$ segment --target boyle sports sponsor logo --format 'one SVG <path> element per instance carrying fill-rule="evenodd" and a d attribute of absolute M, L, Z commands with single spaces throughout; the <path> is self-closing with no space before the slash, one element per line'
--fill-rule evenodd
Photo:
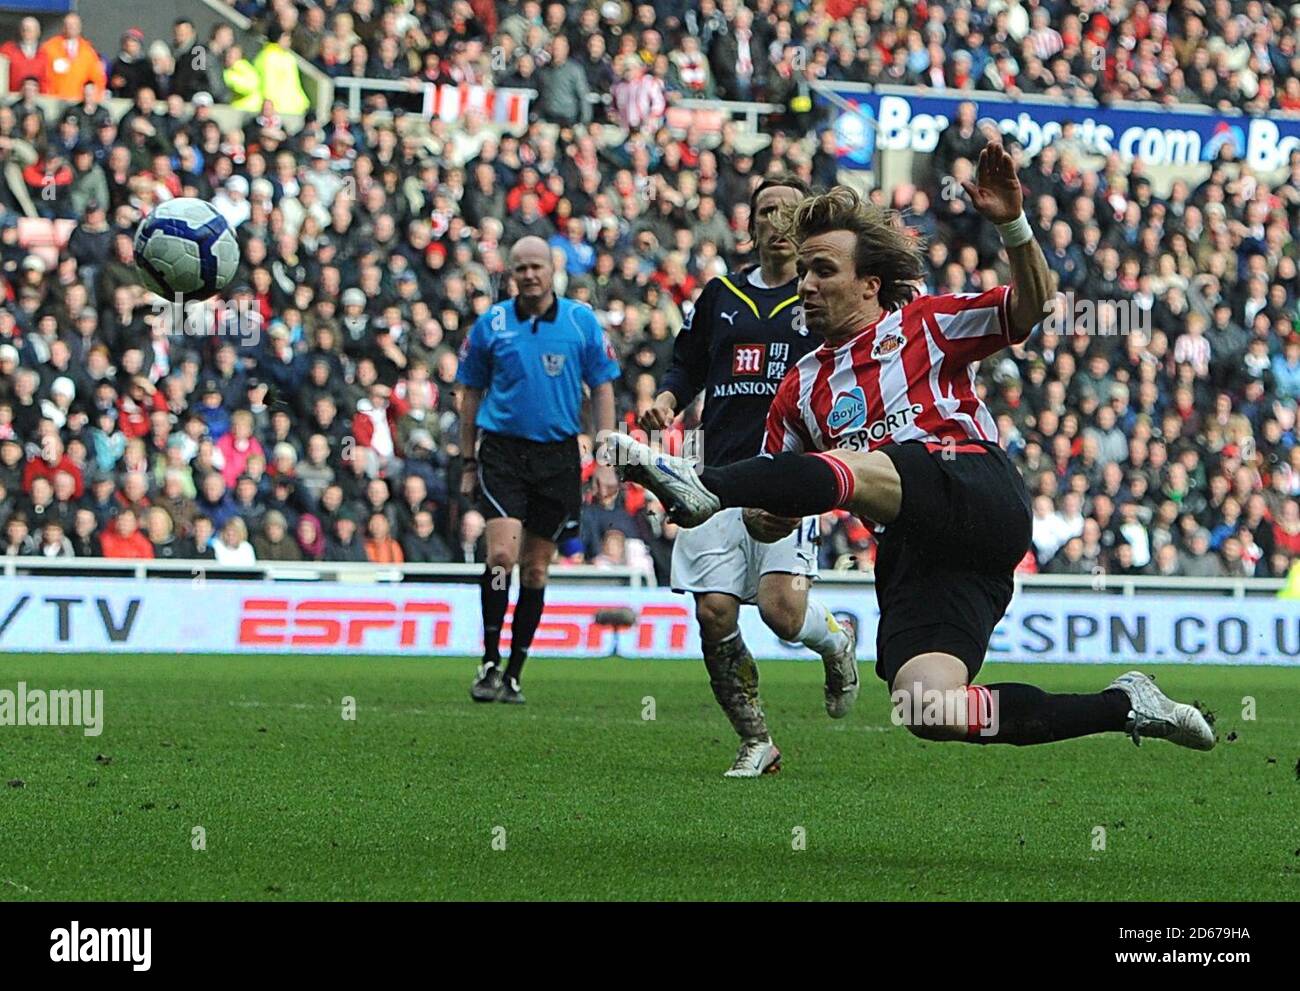
<path fill-rule="evenodd" d="M 851 390 L 837 396 L 827 417 L 827 424 L 832 435 L 838 436 L 846 431 L 860 428 L 866 419 L 866 401 L 864 392 L 861 386 L 856 386 Z"/>

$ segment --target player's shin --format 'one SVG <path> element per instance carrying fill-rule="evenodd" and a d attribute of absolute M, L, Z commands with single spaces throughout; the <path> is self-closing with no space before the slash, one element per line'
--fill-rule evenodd
<path fill-rule="evenodd" d="M 715 698 L 740 737 L 745 740 L 768 740 L 769 733 L 758 695 L 758 667 L 738 631 L 718 642 L 706 642 L 702 644 L 705 663 Z"/>
<path fill-rule="evenodd" d="M 1115 688 L 1091 694 L 1051 694 L 1029 684 L 1001 683 L 985 686 L 967 687 L 967 742 L 1029 745 L 1055 742 L 1105 732 L 1124 731 L 1130 708 L 1129 697 Z"/>
<path fill-rule="evenodd" d="M 750 507 L 787 517 L 801 517 L 819 514 L 848 504 L 853 496 L 854 482 L 852 473 L 836 458 L 820 454 L 799 454 L 784 452 L 772 456 L 756 457 L 718 468 L 705 468 L 699 473 L 702 483 L 718 497 L 723 507 Z"/>

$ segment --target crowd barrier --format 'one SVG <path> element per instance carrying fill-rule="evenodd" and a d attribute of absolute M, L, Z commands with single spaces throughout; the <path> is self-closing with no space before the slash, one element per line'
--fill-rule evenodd
<path fill-rule="evenodd" d="M 155 652 L 202 654 L 313 652 L 373 655 L 476 656 L 482 651 L 478 590 L 473 584 L 221 581 L 200 572 L 180 581 L 28 576 L 0 576 L 0 652 L 77 652 L 121 655 Z M 1276 597 L 1189 596 L 1166 592 L 1125 596 L 1093 591 L 1054 591 L 1023 585 L 990 644 L 990 660 L 1077 663 L 1219 663 L 1241 665 L 1300 665 L 1300 604 Z M 665 589 L 603 584 L 556 583 L 551 587 L 532 652 L 536 656 L 699 658 L 700 647 L 690 599 Z M 817 594 L 835 614 L 857 625 L 861 658 L 872 659 L 877 618 L 874 591 L 865 586 L 819 586 Z M 804 648 L 779 641 L 762 623 L 755 609 L 742 609 L 742 631 L 756 658 L 815 660 Z"/>

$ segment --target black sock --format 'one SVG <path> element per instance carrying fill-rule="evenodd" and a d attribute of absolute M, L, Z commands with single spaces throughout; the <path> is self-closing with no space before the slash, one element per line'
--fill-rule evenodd
<path fill-rule="evenodd" d="M 723 507 L 755 507 L 780 516 L 799 517 L 818 514 L 837 508 L 852 493 L 852 477 L 843 468 L 837 469 L 821 457 L 787 452 L 768 457 L 756 457 L 719 468 L 705 468 L 699 473 L 702 483 L 718 497 Z"/>
<path fill-rule="evenodd" d="M 989 734 L 976 730 L 968 735 L 969 742 L 1023 745 L 1048 743 L 1111 731 L 1123 731 L 1130 711 L 1130 700 L 1124 692 L 1114 688 L 1091 694 L 1051 694 L 1031 685 L 1011 683 L 984 685 L 992 696 L 996 720 L 996 732 Z"/>
<path fill-rule="evenodd" d="M 488 565 L 482 576 L 480 586 L 480 594 L 483 625 L 484 653 L 483 662 L 488 665 L 499 666 L 500 660 L 499 642 L 505 614 L 508 606 L 509 588 L 509 575 Z"/>
<path fill-rule="evenodd" d="M 511 624 L 511 649 L 509 662 L 504 677 L 519 679 L 544 608 L 545 587 L 533 588 L 521 585 Z"/>

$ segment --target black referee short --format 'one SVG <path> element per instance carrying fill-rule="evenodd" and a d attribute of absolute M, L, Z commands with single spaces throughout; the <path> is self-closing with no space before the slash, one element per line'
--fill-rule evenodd
<path fill-rule="evenodd" d="M 479 445 L 479 509 L 486 519 L 509 518 L 521 520 L 527 531 L 552 542 L 556 542 L 567 525 L 578 519 L 581 507 L 581 467 L 577 437 L 555 442 L 540 442 L 485 431 Z"/>
<path fill-rule="evenodd" d="M 1013 597 L 1013 571 L 1031 545 L 1031 503 L 1019 472 L 999 446 L 985 442 L 968 442 L 952 446 L 907 442 L 883 447 L 901 478 L 902 506 L 899 519 L 885 528 L 879 545 L 875 570 L 880 617 L 877 640 L 876 674 L 891 686 L 900 668 L 915 655 L 930 652 L 950 653 L 963 661 L 972 680 L 981 668 L 992 633 Z"/>

